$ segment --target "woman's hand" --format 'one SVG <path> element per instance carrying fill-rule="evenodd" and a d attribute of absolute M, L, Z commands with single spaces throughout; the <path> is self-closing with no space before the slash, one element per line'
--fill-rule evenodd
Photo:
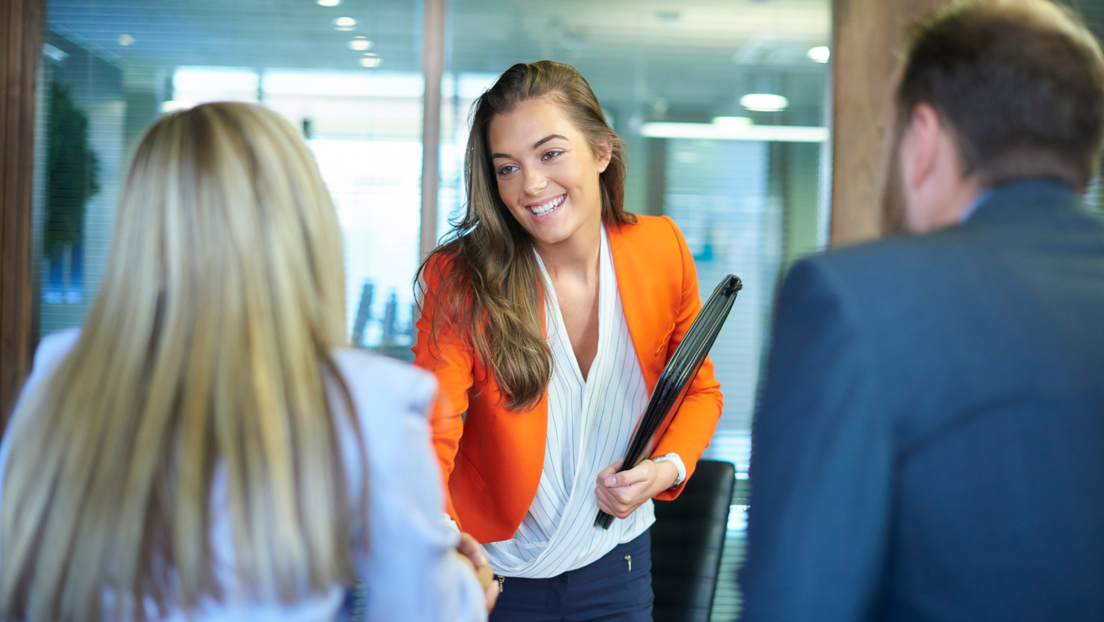
<path fill-rule="evenodd" d="M 494 575 L 490 568 L 488 559 L 482 547 L 474 537 L 467 533 L 461 532 L 460 537 L 460 542 L 457 547 L 457 551 L 461 558 L 470 565 L 484 589 L 485 600 L 488 614 L 492 610 L 499 594 L 499 588 L 494 579 Z"/>
<path fill-rule="evenodd" d="M 672 486 L 678 477 L 678 469 L 673 463 L 666 461 L 656 463 L 646 459 L 633 468 L 620 473 L 617 472 L 623 461 L 619 460 L 599 473 L 595 492 L 599 508 L 609 514 L 622 519 L 626 518 L 642 504 L 656 495 Z"/>

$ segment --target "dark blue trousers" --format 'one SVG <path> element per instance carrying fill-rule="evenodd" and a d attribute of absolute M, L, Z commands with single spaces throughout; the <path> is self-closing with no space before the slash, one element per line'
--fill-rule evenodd
<path fill-rule="evenodd" d="M 607 554 L 590 565 L 548 579 L 505 578 L 497 603 L 490 616 L 490 622 L 652 622 L 653 595 L 651 581 L 650 532 L 646 532 L 628 543 L 620 544 Z"/>

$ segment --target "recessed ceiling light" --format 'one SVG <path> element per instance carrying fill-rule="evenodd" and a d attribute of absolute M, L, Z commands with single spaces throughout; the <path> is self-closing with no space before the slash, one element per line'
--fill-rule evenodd
<path fill-rule="evenodd" d="M 365 51 L 371 48 L 372 42 L 363 37 L 358 36 L 349 42 L 350 49 L 358 51 Z"/>
<path fill-rule="evenodd" d="M 379 66 L 381 63 L 381 59 L 378 55 L 374 54 L 366 54 L 360 59 L 360 63 L 362 67 L 371 68 Z"/>
<path fill-rule="evenodd" d="M 128 46 L 132 45 L 135 41 L 133 37 L 127 34 L 123 34 L 118 37 L 118 43 L 122 46 Z"/>
<path fill-rule="evenodd" d="M 774 112 L 784 110 L 788 105 L 788 100 L 783 96 L 772 94 L 750 94 L 743 96 L 740 100 L 740 104 L 745 108 L 752 111 L 769 112 Z"/>
<path fill-rule="evenodd" d="M 342 0 L 317 0 L 317 4 L 321 6 L 328 7 L 332 7 L 337 6 L 341 4 Z"/>
<path fill-rule="evenodd" d="M 830 58 L 830 49 L 826 46 L 817 46 L 808 50 L 807 55 L 812 60 L 819 63 L 827 63 Z"/>
<path fill-rule="evenodd" d="M 354 18 L 348 17 L 339 17 L 334 20 L 334 25 L 337 30 L 351 30 L 355 27 L 357 22 Z"/>

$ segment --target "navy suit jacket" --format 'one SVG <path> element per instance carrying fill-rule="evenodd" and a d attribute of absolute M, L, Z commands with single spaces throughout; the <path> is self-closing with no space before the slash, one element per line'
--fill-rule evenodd
<path fill-rule="evenodd" d="M 794 266 L 780 293 L 766 377 L 753 430 L 747 561 L 739 576 L 745 599 L 744 621 L 929 620 L 1104 620 L 1104 220 L 1088 212 L 1072 189 L 1049 181 L 1022 181 L 995 188 L 966 223 L 933 234 L 901 237 L 815 256 Z"/>

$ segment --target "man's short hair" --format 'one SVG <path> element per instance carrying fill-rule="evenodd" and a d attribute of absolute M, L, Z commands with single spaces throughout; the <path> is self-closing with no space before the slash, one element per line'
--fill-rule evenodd
<path fill-rule="evenodd" d="M 955 134 L 967 175 L 975 175 L 987 186 L 1022 177 L 1057 177 L 1083 190 L 1095 175 L 1104 129 L 1104 62 L 1098 42 L 1077 17 L 1065 9 L 1044 0 L 983 0 L 954 3 L 915 23 L 910 31 L 908 52 L 896 95 L 899 131 L 905 128 L 917 103 L 931 104 Z"/>

